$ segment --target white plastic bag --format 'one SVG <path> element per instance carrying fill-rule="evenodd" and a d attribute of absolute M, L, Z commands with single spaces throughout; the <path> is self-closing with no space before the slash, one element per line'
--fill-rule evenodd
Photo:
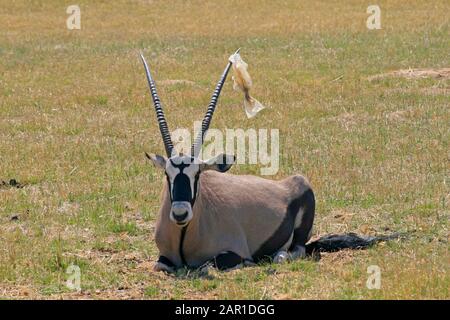
<path fill-rule="evenodd" d="M 250 118 L 254 117 L 257 113 L 265 108 L 262 104 L 250 95 L 250 90 L 252 86 L 252 81 L 250 76 L 247 70 L 248 66 L 242 59 L 239 53 L 237 53 L 230 56 L 229 61 L 232 62 L 232 67 L 234 72 L 234 76 L 232 77 L 233 83 L 233 90 L 244 92 L 244 107 L 247 117 Z"/>

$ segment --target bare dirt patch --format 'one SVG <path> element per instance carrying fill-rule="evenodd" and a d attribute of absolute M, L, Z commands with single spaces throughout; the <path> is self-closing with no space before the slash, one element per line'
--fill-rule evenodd
<path fill-rule="evenodd" d="M 381 74 L 376 75 L 368 77 L 369 82 L 370 81 L 382 79 L 390 77 L 401 77 L 409 79 L 431 78 L 438 79 L 450 79 L 450 68 L 442 68 L 438 69 L 428 68 L 420 68 L 414 69 L 408 68 L 410 69 L 403 69 Z"/>

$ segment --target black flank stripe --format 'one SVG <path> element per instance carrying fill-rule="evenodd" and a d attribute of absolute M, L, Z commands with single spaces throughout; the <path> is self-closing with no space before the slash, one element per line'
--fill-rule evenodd
<path fill-rule="evenodd" d="M 288 241 L 294 230 L 296 216 L 300 208 L 305 206 L 307 198 L 311 196 L 312 190 L 308 189 L 299 197 L 295 199 L 288 205 L 287 212 L 283 220 L 280 225 L 270 238 L 263 243 L 257 251 L 253 254 L 253 258 L 255 262 L 257 262 L 266 259 L 270 259 L 274 253 L 275 253 Z"/>

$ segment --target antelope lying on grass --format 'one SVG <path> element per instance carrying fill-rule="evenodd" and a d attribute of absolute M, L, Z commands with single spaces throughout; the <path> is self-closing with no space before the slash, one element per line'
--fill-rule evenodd
<path fill-rule="evenodd" d="M 169 130 L 153 79 L 143 56 L 141 54 L 166 152 L 168 158 L 158 155 L 146 155 L 156 167 L 164 170 L 167 179 L 164 184 L 162 202 L 156 227 L 155 239 L 160 255 L 154 270 L 172 272 L 181 267 L 199 267 L 209 262 L 219 269 L 223 270 L 254 263 L 266 258 L 279 262 L 305 256 L 305 246 L 311 236 L 315 211 L 315 200 L 313 191 L 307 179 L 300 175 L 295 175 L 280 181 L 273 181 L 254 176 L 226 174 L 235 160 L 234 156 L 223 154 L 206 161 L 200 160 L 198 156 L 205 134 L 209 127 L 221 90 L 231 66 L 231 61 L 226 67 L 216 87 L 203 120 L 201 132 L 192 145 L 191 155 L 175 154 Z"/>

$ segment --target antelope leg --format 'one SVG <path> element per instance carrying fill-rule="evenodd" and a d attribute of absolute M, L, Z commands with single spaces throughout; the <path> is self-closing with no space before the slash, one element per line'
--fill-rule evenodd
<path fill-rule="evenodd" d="M 230 251 L 229 251 L 218 254 L 212 261 L 214 266 L 215 267 L 220 270 L 225 270 L 240 266 L 243 263 L 244 259 L 235 253 Z"/>
<path fill-rule="evenodd" d="M 296 245 L 293 249 L 289 251 L 291 261 L 292 260 L 305 258 L 306 256 L 306 250 L 305 246 L 300 245 Z"/>
<path fill-rule="evenodd" d="M 170 273 L 174 273 L 175 271 L 175 266 L 168 258 L 164 256 L 160 256 L 153 269 L 155 270 L 153 271 L 162 271 Z"/>
<path fill-rule="evenodd" d="M 283 250 L 278 251 L 275 255 L 273 259 L 273 262 L 278 264 L 283 263 L 288 261 L 292 261 L 300 258 L 300 259 L 305 257 L 306 255 L 306 251 L 305 247 L 300 245 L 296 245 L 293 249 L 289 251 Z"/>

